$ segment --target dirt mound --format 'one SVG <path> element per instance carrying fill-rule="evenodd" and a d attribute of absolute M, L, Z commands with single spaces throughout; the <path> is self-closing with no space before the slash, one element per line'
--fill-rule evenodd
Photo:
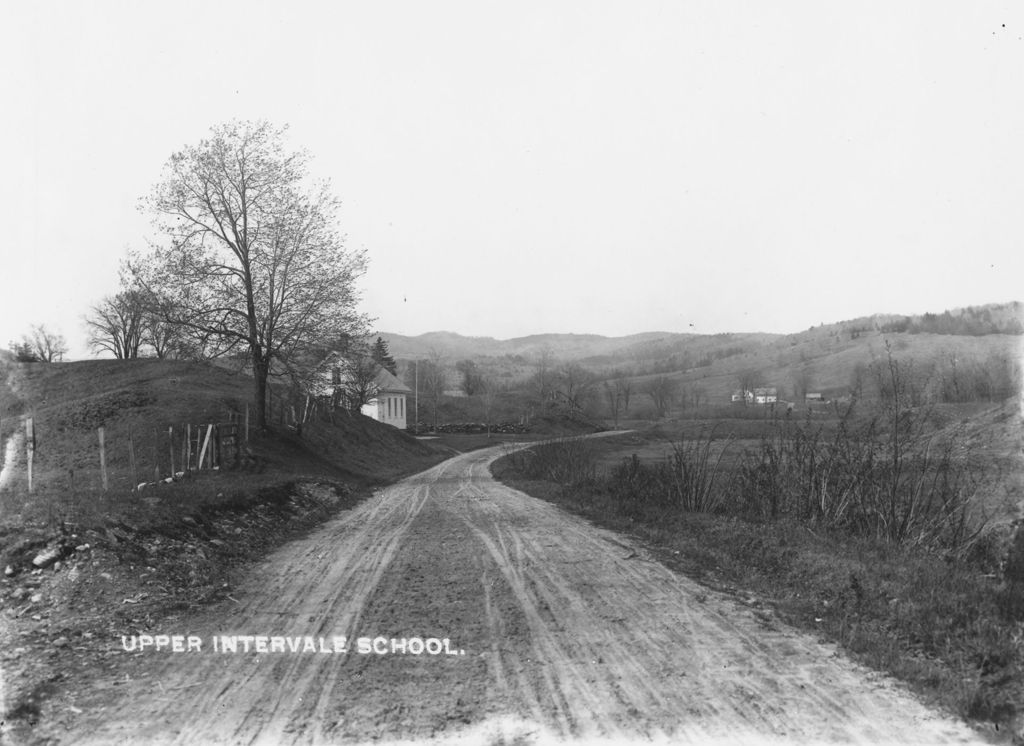
<path fill-rule="evenodd" d="M 35 491 L 60 490 L 97 491 L 101 486 L 98 428 L 103 427 L 110 490 L 131 490 L 141 481 L 164 478 L 184 469 L 184 439 L 190 425 L 194 443 L 200 426 L 234 422 L 243 441 L 247 411 L 253 424 L 248 440 L 229 454 L 232 466 L 242 455 L 248 467 L 258 463 L 260 471 L 302 472 L 327 470 L 364 480 L 388 479 L 395 457 L 430 457 L 431 449 L 402 432 L 356 414 L 322 411 L 299 432 L 275 418 L 269 434 L 256 435 L 251 408 L 252 378 L 217 366 L 199 362 L 146 359 L 142 360 L 97 360 L 60 364 L 15 364 L 4 366 L 9 383 L 0 393 L 0 443 L 9 443 L 16 433 L 25 434 L 25 418 L 32 416 L 35 439 L 33 478 Z M 18 449 L 16 466 L 5 465 L 4 480 L 9 492 L 27 488 L 26 455 Z M 10 506 L 2 514 L 15 512 Z"/>

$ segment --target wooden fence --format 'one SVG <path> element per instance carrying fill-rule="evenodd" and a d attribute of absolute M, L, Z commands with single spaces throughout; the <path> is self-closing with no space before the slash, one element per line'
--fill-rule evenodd
<path fill-rule="evenodd" d="M 229 412 L 227 422 L 186 423 L 151 429 L 111 430 L 102 426 L 97 428 L 90 448 L 95 448 L 95 455 L 86 456 L 87 464 L 76 454 L 73 464 L 67 463 L 55 470 L 67 476 L 67 486 L 73 488 L 85 477 L 91 480 L 92 489 L 110 490 L 113 483 L 123 485 L 130 480 L 131 489 L 136 491 L 147 484 L 176 478 L 203 470 L 236 467 L 249 459 L 250 409 L 247 403 L 243 412 Z M 268 400 L 267 419 L 302 434 L 302 426 L 314 420 L 334 421 L 336 409 L 331 399 L 304 396 L 276 396 Z M 25 416 L 23 433 L 20 424 L 14 433 L 9 434 L 8 441 L 17 437 L 18 461 L 24 452 L 28 489 L 30 493 L 39 488 L 39 475 L 44 472 L 52 480 L 54 472 L 53 462 L 41 464 L 39 456 L 54 453 L 45 443 L 46 433 L 39 433 L 39 423 L 31 416 Z M 8 463 L 7 470 L 12 470 L 14 465 Z M 37 442 L 42 442 L 42 447 L 37 449 Z"/>
<path fill-rule="evenodd" d="M 123 449 L 121 456 L 126 455 L 133 490 L 137 490 L 148 483 L 172 480 L 203 470 L 212 470 L 240 466 L 248 455 L 249 424 L 247 409 L 244 422 L 240 416 L 232 416 L 228 422 L 190 423 L 154 430 L 151 438 L 141 438 L 138 431 L 128 430 L 127 435 L 115 440 L 103 425 L 96 430 L 96 463 L 99 468 L 102 490 L 110 490 L 110 455 L 117 449 Z M 24 422 L 24 445 L 27 486 L 30 493 L 36 488 L 34 472 L 38 429 L 33 417 L 25 417 Z M 73 470 L 69 468 L 69 481 L 73 481 Z M 3 464 L 9 470 L 13 465 Z"/>

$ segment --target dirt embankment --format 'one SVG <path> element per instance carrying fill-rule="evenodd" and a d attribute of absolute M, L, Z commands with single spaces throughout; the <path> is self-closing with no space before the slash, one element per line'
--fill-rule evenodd
<path fill-rule="evenodd" d="M 273 546 L 317 524 L 339 509 L 353 506 L 368 495 L 336 482 L 278 483 L 238 506 L 227 503 L 154 525 L 140 527 L 122 519 L 76 533 L 72 525 L 61 531 L 4 532 L 0 559 L 5 571 L 0 582 L 1 706 L 8 728 L 25 737 L 39 722 L 46 699 L 83 676 L 115 667 L 114 650 L 105 643 L 127 630 L 149 629 L 163 620 L 177 620 L 219 600 L 230 600 L 238 570 Z"/>
<path fill-rule="evenodd" d="M 119 634 L 183 635 L 202 640 L 202 650 L 125 650 L 120 637 L 109 635 L 86 644 L 106 651 L 107 666 L 57 688 L 32 736 L 60 743 L 330 743 L 387 739 L 533 743 L 565 740 L 734 742 L 969 743 L 977 738 L 965 725 L 928 709 L 888 679 L 852 664 L 829 647 L 666 569 L 633 543 L 493 481 L 487 468 L 500 449 L 465 454 L 394 485 L 255 565 L 222 603 L 203 612 L 128 624 Z"/>

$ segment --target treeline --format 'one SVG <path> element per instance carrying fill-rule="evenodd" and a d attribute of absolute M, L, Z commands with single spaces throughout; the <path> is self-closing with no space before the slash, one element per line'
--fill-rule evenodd
<path fill-rule="evenodd" d="M 914 406 L 936 403 L 995 402 L 1021 394 L 1022 374 L 1020 361 L 1007 353 L 994 352 L 983 358 L 975 358 L 950 352 L 940 357 L 929 360 L 906 358 L 895 362 L 903 381 L 900 395 Z M 884 401 L 893 396 L 890 370 L 891 352 L 885 358 L 855 365 L 850 374 L 849 395 L 857 400 L 867 395 Z"/>
<path fill-rule="evenodd" d="M 1006 307 L 1005 313 L 1001 307 L 996 309 L 996 314 L 991 307 L 969 307 L 956 314 L 946 311 L 940 314 L 926 313 L 921 316 L 907 316 L 897 317 L 875 326 L 882 333 L 906 333 L 917 334 L 922 333 L 969 336 L 982 336 L 992 334 L 1004 334 L 1019 335 L 1024 333 L 1024 326 L 1021 321 L 1021 305 L 1016 302 Z M 852 328 L 851 334 L 864 332 L 865 328 Z"/>
<path fill-rule="evenodd" d="M 655 360 L 641 360 L 632 364 L 615 366 L 616 376 L 640 377 L 650 375 L 658 375 L 712 366 L 716 361 L 744 354 L 750 352 L 750 348 L 742 345 L 732 345 L 697 353 L 687 350 L 667 354 L 663 358 Z M 589 359 L 581 362 L 588 364 L 593 362 Z"/>

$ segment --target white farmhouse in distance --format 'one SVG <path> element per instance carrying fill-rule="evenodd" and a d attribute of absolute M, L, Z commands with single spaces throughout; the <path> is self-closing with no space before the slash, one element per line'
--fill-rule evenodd
<path fill-rule="evenodd" d="M 778 392 L 777 387 L 759 387 L 752 390 L 735 390 L 731 396 L 732 403 L 744 402 L 748 404 L 753 404 L 766 405 L 778 403 Z"/>

